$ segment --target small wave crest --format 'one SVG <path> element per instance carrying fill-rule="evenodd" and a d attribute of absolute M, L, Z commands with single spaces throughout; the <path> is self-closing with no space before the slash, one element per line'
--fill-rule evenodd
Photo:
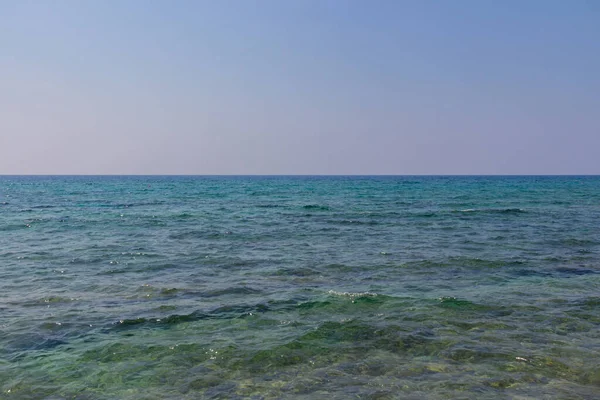
<path fill-rule="evenodd" d="M 348 297 L 352 299 L 362 297 L 377 297 L 378 295 L 377 293 L 367 292 L 340 292 L 333 290 L 329 290 L 327 293 L 330 295 L 344 297 Z"/>
<path fill-rule="evenodd" d="M 515 214 L 524 213 L 527 211 L 521 208 L 483 208 L 479 209 L 471 208 L 466 209 L 454 210 L 454 212 L 463 213 L 481 213 L 504 214 Z"/>
<path fill-rule="evenodd" d="M 307 210 L 326 211 L 330 210 L 330 207 L 324 205 L 312 204 L 307 204 L 309 205 L 304 205 L 303 208 Z"/>
<path fill-rule="evenodd" d="M 222 289 L 218 289 L 207 292 L 202 294 L 203 297 L 217 297 L 225 295 L 244 295 L 261 294 L 263 291 L 249 287 L 243 286 L 245 287 L 231 287 Z"/>

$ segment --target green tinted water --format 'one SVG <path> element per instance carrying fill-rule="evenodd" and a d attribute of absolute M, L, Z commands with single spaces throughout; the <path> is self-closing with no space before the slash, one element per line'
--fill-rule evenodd
<path fill-rule="evenodd" d="M 0 398 L 152 399 L 181 398 L 593 398 L 600 389 L 600 177 L 0 177 Z"/>

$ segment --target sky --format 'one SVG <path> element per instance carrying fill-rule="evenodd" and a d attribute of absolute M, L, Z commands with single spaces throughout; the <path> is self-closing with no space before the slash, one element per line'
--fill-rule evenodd
<path fill-rule="evenodd" d="M 0 0 L 0 174 L 440 174 L 600 174 L 600 2 L 595 0 L 436 0 L 236 0 L 209 1 L 97 0 Z"/>

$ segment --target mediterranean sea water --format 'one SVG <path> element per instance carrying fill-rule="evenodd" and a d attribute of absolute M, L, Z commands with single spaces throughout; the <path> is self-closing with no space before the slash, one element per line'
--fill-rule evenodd
<path fill-rule="evenodd" d="M 600 177 L 150 177 L 24 177 L 0 176 L 0 399 L 188 399 L 205 398 L 394 399 L 587 399 L 600 397 Z"/>

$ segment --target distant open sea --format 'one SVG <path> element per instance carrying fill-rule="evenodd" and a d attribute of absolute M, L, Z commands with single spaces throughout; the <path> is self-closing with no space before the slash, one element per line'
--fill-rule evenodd
<path fill-rule="evenodd" d="M 600 176 L 459 177 L 443 176 L 228 177 L 174 176 L 0 176 L 0 399 L 272 399 L 276 398 L 323 399 L 600 399 Z"/>

